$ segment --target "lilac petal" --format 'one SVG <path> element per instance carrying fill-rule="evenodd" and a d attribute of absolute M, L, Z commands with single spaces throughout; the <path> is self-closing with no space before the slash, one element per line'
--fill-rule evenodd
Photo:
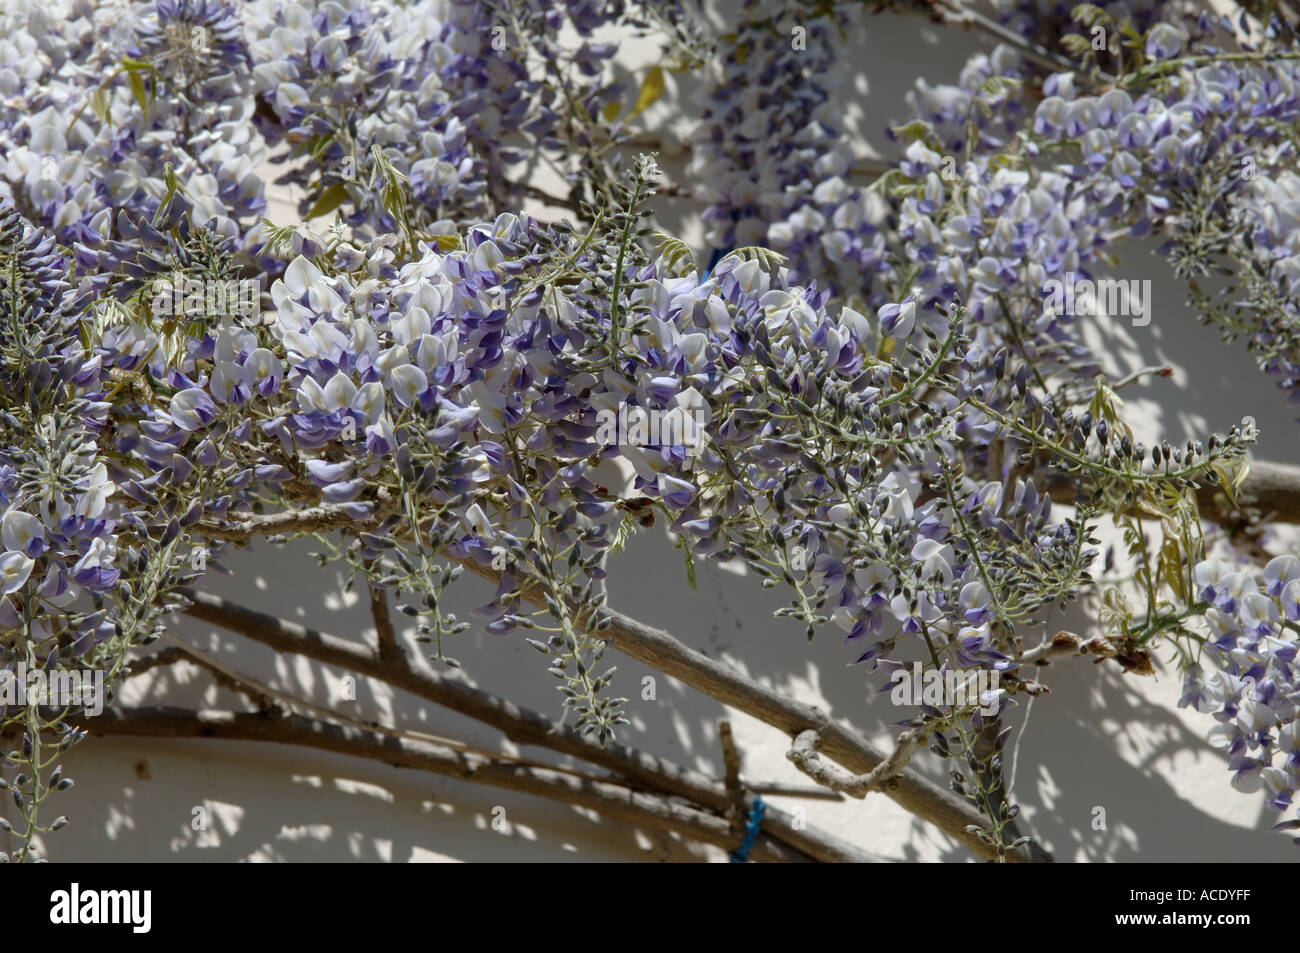
<path fill-rule="evenodd" d="M 319 459 L 309 459 L 306 464 L 307 469 L 312 480 L 319 486 L 324 486 L 342 481 L 351 476 L 355 467 L 351 461 L 345 461 L 334 463 Z"/>
<path fill-rule="evenodd" d="M 198 388 L 190 388 L 179 392 L 172 397 L 170 405 L 170 415 L 177 426 L 187 431 L 193 431 L 206 427 L 216 416 L 216 405 L 206 391 Z"/>

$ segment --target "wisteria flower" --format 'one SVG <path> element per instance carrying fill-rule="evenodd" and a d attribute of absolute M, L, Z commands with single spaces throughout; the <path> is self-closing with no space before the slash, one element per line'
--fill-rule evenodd
<path fill-rule="evenodd" d="M 187 431 L 196 431 L 206 427 L 216 418 L 217 408 L 210 395 L 204 390 L 197 388 L 189 388 L 179 392 L 172 397 L 170 405 L 170 413 L 177 426 Z"/>
<path fill-rule="evenodd" d="M 0 523 L 0 538 L 6 551 L 21 553 L 30 557 L 38 557 L 48 546 L 43 525 L 35 516 L 16 508 L 10 508 L 4 515 Z"/>
<path fill-rule="evenodd" d="M 916 301 L 914 295 L 897 304 L 891 303 L 883 306 L 876 312 L 881 325 L 882 333 L 889 337 L 896 338 L 907 338 L 911 333 L 915 324 L 916 314 Z"/>
<path fill-rule="evenodd" d="M 24 553 L 10 551 L 0 556 L 0 595 L 10 595 L 23 587 L 29 578 L 35 564 L 33 559 Z"/>

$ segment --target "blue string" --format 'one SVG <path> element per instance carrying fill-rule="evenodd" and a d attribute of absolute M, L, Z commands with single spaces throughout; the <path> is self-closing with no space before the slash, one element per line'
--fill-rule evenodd
<path fill-rule="evenodd" d="M 739 847 L 729 855 L 731 863 L 745 863 L 750 852 L 758 836 L 765 813 L 766 805 L 760 795 L 756 795 L 752 804 L 748 819 L 744 836 Z"/>
<path fill-rule="evenodd" d="M 716 265 L 728 254 L 735 248 L 715 248 L 712 252 L 710 260 L 703 275 L 703 279 L 708 279 Z M 741 212 L 739 208 L 733 208 L 730 212 L 730 218 L 733 223 L 740 221 L 741 216 Z"/>
<path fill-rule="evenodd" d="M 715 267 L 729 251 L 721 248 L 715 248 L 712 253 L 703 277 L 707 279 Z"/>

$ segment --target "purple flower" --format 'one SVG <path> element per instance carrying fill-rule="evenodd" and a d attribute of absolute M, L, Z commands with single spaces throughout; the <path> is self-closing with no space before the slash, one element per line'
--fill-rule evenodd
<path fill-rule="evenodd" d="M 107 545 L 103 538 L 94 538 L 88 550 L 72 568 L 69 575 L 73 582 L 96 591 L 106 591 L 115 585 L 120 575 L 120 570 L 103 565 L 109 558 Z"/>
<path fill-rule="evenodd" d="M 960 592 L 958 602 L 964 618 L 969 625 L 977 627 L 993 619 L 994 613 L 991 604 L 991 595 L 982 582 L 974 581 L 965 585 Z"/>
<path fill-rule="evenodd" d="M 190 388 L 178 392 L 172 398 L 170 404 L 170 416 L 177 426 L 186 431 L 194 431 L 208 426 L 216 416 L 216 406 L 207 392 L 198 388 Z"/>
<path fill-rule="evenodd" d="M 317 486 L 324 487 L 330 484 L 337 483 L 350 477 L 356 466 L 350 461 L 332 463 L 316 458 L 307 461 L 306 466 L 310 477 Z"/>
<path fill-rule="evenodd" d="M 31 557 L 38 557 L 49 547 L 44 528 L 39 519 L 17 508 L 10 508 L 4 515 L 0 523 L 0 540 L 7 551 L 22 553 Z"/>
<path fill-rule="evenodd" d="M 1181 50 L 1186 38 L 1185 34 L 1174 25 L 1162 22 L 1155 25 L 1148 31 L 1144 46 L 1144 52 L 1147 58 L 1153 60 L 1170 59 L 1178 55 Z"/>
<path fill-rule="evenodd" d="M 666 505 L 674 509 L 684 509 L 691 504 L 695 496 L 696 490 L 693 484 L 681 479 L 665 474 L 659 474 L 657 486 L 659 495 Z"/>
<path fill-rule="evenodd" d="M 915 296 L 910 296 L 902 302 L 886 304 L 878 309 L 877 314 L 880 321 L 882 333 L 889 337 L 904 339 L 910 335 L 915 324 L 916 310 Z"/>

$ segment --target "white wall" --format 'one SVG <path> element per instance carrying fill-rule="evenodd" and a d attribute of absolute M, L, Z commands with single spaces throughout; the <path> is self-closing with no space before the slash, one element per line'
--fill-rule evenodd
<path fill-rule="evenodd" d="M 723 853 L 640 832 L 569 807 L 475 785 L 296 748 L 231 742 L 92 739 L 73 750 L 66 769 L 78 785 L 49 808 L 73 819 L 48 845 L 55 860 L 720 860 Z M 1203 741 L 1211 719 L 1175 709 L 1179 680 L 1167 671 L 1143 680 L 1081 660 L 1058 664 L 1043 674 L 1052 692 L 1011 716 L 1020 734 L 1014 788 L 1029 828 L 1062 860 L 1292 860 L 1297 855 L 1287 839 L 1266 833 L 1274 818 L 1256 797 L 1231 790 L 1224 759 Z M 643 534 L 612 564 L 611 604 L 671 632 L 696 649 L 727 660 L 761 682 L 855 724 L 887 748 L 900 714 L 861 669 L 847 667 L 854 654 L 828 629 L 810 646 L 798 628 L 770 617 L 780 598 L 716 564 L 699 566 L 699 591 L 688 589 L 680 560 L 657 529 Z M 1127 261 L 1155 281 L 1155 315 L 1148 328 L 1099 327 L 1094 331 L 1118 373 L 1159 361 L 1175 365 L 1176 377 L 1126 391 L 1145 428 L 1180 439 L 1254 415 L 1262 431 L 1260 457 L 1300 463 L 1296 422 L 1241 349 L 1222 346 L 1213 330 L 1195 324 L 1166 265 L 1138 246 Z M 882 128 L 905 115 L 902 95 L 921 74 L 932 82 L 953 80 L 978 38 L 916 20 L 880 14 L 849 38 L 838 61 L 867 75 L 845 85 L 839 99 L 869 153 L 892 154 Z M 749 780 L 803 782 L 784 758 L 787 738 L 661 675 L 656 702 L 640 701 L 641 664 L 618 657 L 620 693 L 632 698 L 625 742 L 720 777 L 717 720 L 731 717 Z M 208 589 L 247 605 L 354 639 L 370 634 L 365 602 L 342 592 L 338 573 L 317 571 L 303 544 L 286 553 L 261 546 L 230 558 L 231 577 L 212 576 Z M 810 821 L 883 856 L 906 860 L 967 859 L 967 852 L 878 794 L 860 803 L 770 799 L 783 808 L 806 807 Z M 539 656 L 517 636 L 466 635 L 455 651 L 472 683 L 558 717 L 558 698 Z M 322 705 L 338 705 L 330 690 L 344 673 L 242 642 L 187 619 L 175 631 L 236 667 Z M 492 730 L 359 679 L 359 702 L 342 710 L 495 747 Z M 185 666 L 131 688 L 125 702 L 231 707 L 234 698 Z M 685 138 L 667 103 L 649 115 L 664 126 L 666 170 L 682 174 L 673 140 Z M 701 233 L 685 202 L 666 202 L 666 220 L 698 244 Z M 466 579 L 460 602 L 466 608 L 486 602 L 486 587 Z M 213 821 L 202 835 L 189 829 L 194 806 L 207 806 Z M 496 833 L 489 822 L 494 806 L 504 806 L 511 830 Z M 654 48 L 641 46 L 627 60 L 632 68 L 652 60 Z M 943 782 L 942 767 L 925 754 L 915 764 Z M 1052 629 L 1087 625 L 1079 614 L 1053 620 Z M 278 223 L 291 220 L 293 210 L 281 200 L 270 214 Z M 1095 806 L 1107 809 L 1107 831 L 1091 829 Z"/>

